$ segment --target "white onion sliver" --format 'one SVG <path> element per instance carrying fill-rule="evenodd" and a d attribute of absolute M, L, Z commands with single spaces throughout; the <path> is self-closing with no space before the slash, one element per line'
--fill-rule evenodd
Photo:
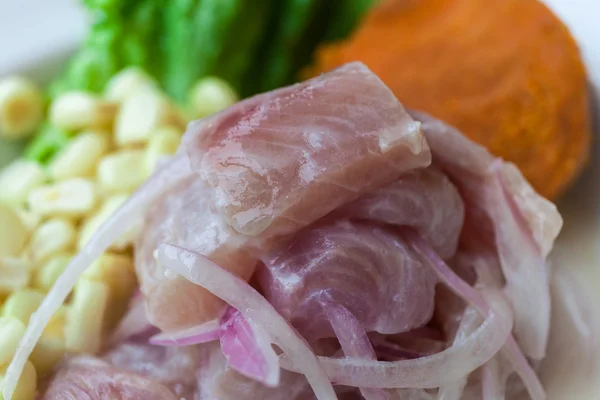
<path fill-rule="evenodd" d="M 477 322 L 481 319 L 476 310 L 469 306 L 464 312 L 458 329 L 454 339 L 453 344 L 459 344 L 468 337 L 469 334 L 473 332 L 476 328 Z M 468 376 L 464 376 L 456 381 L 440 387 L 437 396 L 437 400 L 460 400 L 463 394 L 465 386 L 467 385 Z"/>
<path fill-rule="evenodd" d="M 512 305 L 515 315 L 515 336 L 525 353 L 533 359 L 540 360 L 545 356 L 550 327 L 550 291 L 546 260 L 534 238 L 528 225 L 503 182 L 501 171 L 502 167 L 502 161 L 498 160 L 490 166 L 491 176 L 485 192 L 488 212 L 494 221 L 496 245 L 506 283 L 505 290 Z"/>
<path fill-rule="evenodd" d="M 351 358 L 366 360 L 377 360 L 375 352 L 369 339 L 361 324 L 350 311 L 341 305 L 329 300 L 322 300 L 321 305 L 339 341 L 345 356 Z M 384 390 L 376 388 L 360 388 L 360 392 L 366 400 L 385 400 L 388 398 L 387 394 Z"/>
<path fill-rule="evenodd" d="M 453 292 L 475 308 L 483 316 L 489 315 L 489 305 L 479 292 L 459 277 L 437 254 L 427 243 L 426 241 L 413 231 L 407 230 L 404 234 L 419 253 L 429 261 L 440 278 Z M 543 387 L 536 374 L 531 367 L 523 354 L 513 336 L 511 334 L 502 350 L 510 361 L 513 367 L 524 383 L 532 399 L 537 400 L 543 400 L 547 398 Z"/>
<path fill-rule="evenodd" d="M 403 360 L 392 362 L 369 361 L 350 359 L 335 359 L 324 357 L 318 357 L 331 381 L 337 384 L 359 387 L 398 388 L 436 388 L 450 383 L 462 378 L 482 365 L 494 356 L 502 347 L 510 335 L 512 327 L 512 313 L 505 301 L 497 293 L 488 293 L 489 299 L 492 306 L 486 319 L 477 329 L 462 342 L 436 354 L 412 360 Z M 298 372 L 298 368 L 294 365 L 294 361 L 283 355 L 280 359 L 281 367 Z"/>
<path fill-rule="evenodd" d="M 176 332 L 166 332 L 160 333 L 150 338 L 149 342 L 154 345 L 163 346 L 187 346 L 195 344 L 205 343 L 219 339 L 221 333 L 220 326 L 220 322 L 217 318 L 199 325 Z"/>
<path fill-rule="evenodd" d="M 57 280 L 44 299 L 37 311 L 32 314 L 27 329 L 20 342 L 17 350 L 6 372 L 2 394 L 5 399 L 11 399 L 16 385 L 29 356 L 51 318 L 64 302 L 79 278 L 94 260 L 98 258 L 116 239 L 120 237 L 142 220 L 143 213 L 152 200 L 169 188 L 179 177 L 190 173 L 189 162 L 186 157 L 178 157 L 149 180 L 102 225 L 85 246 L 71 261 Z"/>
<path fill-rule="evenodd" d="M 304 340 L 274 308 L 269 302 L 246 282 L 235 275 L 225 270 L 204 256 L 194 252 L 169 244 L 161 244 L 158 249 L 158 262 L 180 274 L 193 283 L 203 287 L 241 312 L 244 317 L 261 325 L 275 343 L 290 356 L 306 376 L 319 400 L 329 400 L 337 398 L 334 390 L 311 348 Z"/>
<path fill-rule="evenodd" d="M 505 387 L 506 383 L 501 370 L 500 366 L 496 357 L 494 357 L 482 367 L 482 400 L 503 400 L 505 396 Z"/>

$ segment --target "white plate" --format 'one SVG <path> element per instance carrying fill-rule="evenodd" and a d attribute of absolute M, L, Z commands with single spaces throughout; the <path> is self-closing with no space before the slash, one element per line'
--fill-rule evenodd
<path fill-rule="evenodd" d="M 0 76 L 17 71 L 31 74 L 40 81 L 44 81 L 54 74 L 67 55 L 71 53 L 84 35 L 86 24 L 85 19 L 77 0 L 0 0 Z M 565 219 L 565 226 L 552 256 L 555 268 L 565 269 L 582 283 L 585 293 L 591 300 L 594 317 L 600 313 L 600 141 L 596 141 L 591 164 L 580 181 L 559 205 Z M 580 43 L 595 93 L 599 93 L 600 77 L 600 0 L 545 0 L 564 20 Z M 566 375 L 558 372 L 545 374 L 544 380 L 552 400 L 600 400 L 600 373 L 590 369 L 590 365 L 580 363 L 581 371 L 576 371 L 577 365 L 565 365 L 564 371 L 577 373 Z M 600 360 L 600 346 L 596 347 L 598 354 L 587 354 L 594 361 Z M 594 107 L 600 116 L 600 108 Z M 3 151 L 0 147 L 0 160 Z"/>

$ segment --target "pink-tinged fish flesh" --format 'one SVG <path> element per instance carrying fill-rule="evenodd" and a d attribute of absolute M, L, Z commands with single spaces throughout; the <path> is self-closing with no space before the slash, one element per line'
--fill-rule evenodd
<path fill-rule="evenodd" d="M 282 399 L 291 400 L 311 400 L 316 399 L 304 375 L 282 370 L 279 386 L 274 388 L 265 386 L 259 382 L 243 376 L 227 366 L 227 361 L 218 347 L 210 344 L 202 347 L 204 363 L 198 372 L 198 389 L 197 400 L 278 400 Z"/>
<path fill-rule="evenodd" d="M 391 183 L 406 171 L 430 164 L 430 154 L 417 123 L 409 116 L 386 86 L 362 64 L 351 64 L 313 80 L 246 100 L 217 115 L 191 125 L 184 138 L 192 168 L 196 172 L 181 180 L 150 210 L 145 228 L 136 248 L 136 267 L 147 305 L 149 321 L 165 331 L 182 329 L 217 317 L 225 306 L 220 300 L 181 278 L 172 276 L 152 259 L 157 243 L 166 242 L 197 251 L 244 279 L 248 279 L 254 271 L 256 259 L 250 255 L 266 245 L 263 240 L 276 235 L 292 233 L 337 208 L 382 185 Z"/>
<path fill-rule="evenodd" d="M 145 300 L 149 320 L 152 324 L 166 331 L 192 326 L 217 317 L 226 304 L 202 288 L 180 277 L 169 275 L 168 270 L 154 260 L 154 251 L 161 242 L 174 244 L 200 252 L 244 279 L 248 279 L 254 271 L 256 260 L 248 255 L 244 247 L 247 240 L 231 229 L 215 211 L 206 186 L 195 174 L 181 181 L 164 197 L 158 201 L 149 213 L 143 233 L 136 242 L 136 271 Z"/>
<path fill-rule="evenodd" d="M 546 258 L 562 226 L 562 219 L 555 206 L 535 192 L 514 165 L 495 159 L 482 147 L 472 142 L 455 129 L 424 114 L 413 113 L 414 117 L 423 122 L 423 131 L 433 154 L 433 162 L 443 170 L 458 187 L 466 203 L 466 220 L 480 225 L 491 224 L 477 233 L 486 232 L 494 236 L 480 241 L 484 243 L 492 243 L 497 253 L 506 282 L 505 291 L 512 304 L 515 315 L 515 336 L 525 354 L 535 359 L 542 359 L 545 354 L 550 326 L 550 294 Z M 471 203 L 477 206 L 474 211 L 479 218 L 469 217 Z"/>
<path fill-rule="evenodd" d="M 203 362 L 201 350 L 196 346 L 182 347 L 165 347 L 153 346 L 146 343 L 140 343 L 127 342 L 118 345 L 103 355 L 102 359 L 114 367 L 147 378 L 168 388 L 179 398 L 192 399 L 197 389 L 197 372 Z"/>
<path fill-rule="evenodd" d="M 360 322 L 366 330 L 389 334 L 404 332 L 424 325 L 431 319 L 434 307 L 434 290 L 437 280 L 431 269 L 421 263 L 417 255 L 392 231 L 380 227 L 358 222 L 339 221 L 329 225 L 307 228 L 288 242 L 284 242 L 263 259 L 264 265 L 258 273 L 264 295 L 286 319 L 290 321 L 307 339 L 312 340 L 330 336 L 334 336 L 330 325 L 322 310 L 321 300 L 333 301 L 348 309 Z"/>
<path fill-rule="evenodd" d="M 391 225 L 411 227 L 419 231 L 421 235 L 429 240 L 431 244 L 443 258 L 451 257 L 456 251 L 464 218 L 464 205 L 459 193 L 448 177 L 435 167 L 429 167 L 408 172 L 392 183 L 365 195 L 354 202 L 335 211 L 332 216 L 339 218 L 361 219 Z"/>
<path fill-rule="evenodd" d="M 125 371 L 93 357 L 81 356 L 65 361 L 58 371 L 48 384 L 40 399 L 45 400 L 110 400 L 114 399 L 125 400 L 180 400 L 177 396 L 165 386 L 151 379 L 143 377 L 137 374 Z"/>
<path fill-rule="evenodd" d="M 350 63 L 327 74 L 295 85 L 251 98 L 235 105 L 218 115 L 191 125 L 184 138 L 192 166 L 210 187 L 216 209 L 235 230 L 245 235 L 265 239 L 294 232 L 367 192 L 392 182 L 408 170 L 427 166 L 430 162 L 430 153 L 417 123 L 407 113 L 389 89 L 363 63 Z"/>

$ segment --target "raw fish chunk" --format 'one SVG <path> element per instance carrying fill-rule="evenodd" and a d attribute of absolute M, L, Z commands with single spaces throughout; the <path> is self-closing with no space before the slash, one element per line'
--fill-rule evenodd
<path fill-rule="evenodd" d="M 289 320 L 308 340 L 334 336 L 329 323 L 323 312 L 323 302 L 334 302 L 349 310 L 366 330 L 390 334 L 405 332 L 424 325 L 431 319 L 434 307 L 434 288 L 437 280 L 431 269 L 424 266 L 409 245 L 405 245 L 399 236 L 387 229 L 355 222 L 342 221 L 321 227 L 309 228 L 302 231 L 289 242 L 284 242 L 264 259 L 265 267 L 260 270 L 260 282 L 265 296 L 285 318 Z"/>
<path fill-rule="evenodd" d="M 393 181 L 406 171 L 430 165 L 430 152 L 420 130 L 420 125 L 411 118 L 389 89 L 363 63 L 349 64 L 317 78 L 248 99 L 207 120 L 192 124 L 184 139 L 192 166 L 211 188 L 216 209 L 235 230 L 245 235 L 267 239 L 274 236 L 292 233 L 365 193 Z"/>
<path fill-rule="evenodd" d="M 40 398 L 44 400 L 64 400 L 81 399 L 98 400 L 109 399 L 132 400 L 180 400 L 177 396 L 168 388 L 153 380 L 118 368 L 101 360 L 91 357 L 82 356 L 68 360 L 59 369 Z"/>

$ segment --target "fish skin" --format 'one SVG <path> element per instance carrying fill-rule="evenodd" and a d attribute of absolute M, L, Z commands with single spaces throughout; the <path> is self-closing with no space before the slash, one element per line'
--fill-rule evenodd
<path fill-rule="evenodd" d="M 207 120 L 192 124 L 183 139 L 189 155 L 192 169 L 200 175 L 210 188 L 217 212 L 239 233 L 264 240 L 294 232 L 365 193 L 391 182 L 408 170 L 429 166 L 431 156 L 418 123 L 411 118 L 391 92 L 364 64 L 356 62 L 302 83 L 250 98 Z"/>

